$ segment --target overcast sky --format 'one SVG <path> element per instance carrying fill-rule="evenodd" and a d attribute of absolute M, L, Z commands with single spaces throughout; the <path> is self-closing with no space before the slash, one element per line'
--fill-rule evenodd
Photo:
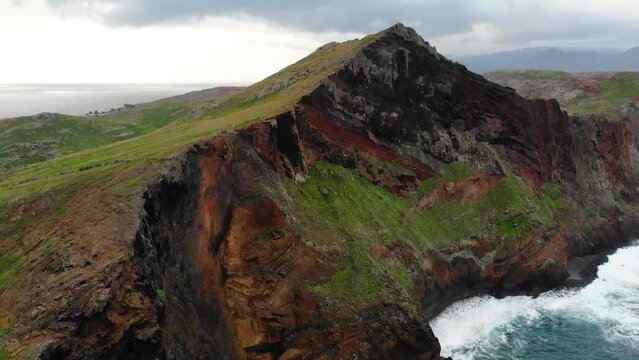
<path fill-rule="evenodd" d="M 0 0 L 0 83 L 82 82 L 137 83 L 218 83 L 247 84 L 258 80 L 310 53 L 325 42 L 345 40 L 380 30 L 400 21 L 414 28 L 441 52 L 459 55 L 485 53 L 524 47 L 539 46 L 628 48 L 639 45 L 639 1 L 634 0 L 272 0 Z"/>

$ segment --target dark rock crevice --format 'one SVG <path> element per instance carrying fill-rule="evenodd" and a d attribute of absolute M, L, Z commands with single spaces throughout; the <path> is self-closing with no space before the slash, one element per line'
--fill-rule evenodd
<path fill-rule="evenodd" d="M 219 359 L 234 358 L 233 342 L 225 322 L 218 298 L 203 298 L 197 286 L 201 275 L 194 266 L 196 226 L 198 203 L 198 194 L 201 177 L 198 162 L 201 152 L 206 150 L 191 150 L 187 155 L 180 180 L 164 180 L 150 187 L 145 194 L 145 215 L 135 243 L 135 258 L 140 269 L 138 284 L 144 294 L 155 303 L 158 315 L 158 332 L 161 343 L 147 349 L 144 356 L 150 359 Z M 211 243 L 211 257 L 217 252 L 225 232 L 221 231 Z M 144 349 L 140 343 L 135 346 Z"/>
<path fill-rule="evenodd" d="M 412 30 L 397 25 L 360 51 L 291 109 L 269 120 L 199 143 L 186 152 L 177 170 L 145 189 L 141 218 L 124 275 L 133 278 L 131 288 L 118 288 L 123 279 L 109 281 L 109 290 L 129 299 L 130 308 L 120 309 L 116 300 L 94 306 L 90 315 L 76 323 L 55 325 L 70 327 L 69 345 L 91 335 L 99 339 L 90 346 L 51 345 L 42 352 L 43 359 L 72 358 L 208 359 L 245 358 L 353 358 L 439 359 L 440 345 L 426 322 L 454 301 L 481 294 L 505 295 L 534 294 L 563 285 L 579 285 L 593 279 L 593 268 L 605 258 L 600 254 L 613 250 L 638 233 L 639 221 L 617 209 L 617 201 L 637 202 L 637 151 L 632 124 L 605 118 L 568 118 L 556 101 L 521 99 L 513 90 L 495 85 L 440 56 Z M 339 252 L 296 218 L 284 182 L 303 182 L 314 161 L 328 161 L 351 169 L 371 183 L 398 194 L 412 193 L 443 164 L 472 161 L 482 145 L 490 147 L 490 175 L 514 172 L 531 183 L 531 191 L 542 191 L 545 185 L 564 185 L 572 189 L 571 197 L 599 207 L 589 213 L 577 208 L 570 220 L 578 225 L 563 231 L 559 226 L 533 230 L 512 241 L 475 236 L 455 244 L 437 244 L 427 249 L 411 248 L 411 271 L 415 273 L 421 312 L 417 315 L 392 302 L 369 305 L 353 314 L 339 315 L 321 311 L 321 296 L 311 287 L 320 279 L 331 279 L 339 267 Z M 117 328 L 121 336 L 105 339 L 113 319 L 122 313 L 134 314 Z M 135 311 L 150 303 L 152 310 L 141 315 Z M 64 264 L 53 263 L 51 270 L 64 272 Z"/>

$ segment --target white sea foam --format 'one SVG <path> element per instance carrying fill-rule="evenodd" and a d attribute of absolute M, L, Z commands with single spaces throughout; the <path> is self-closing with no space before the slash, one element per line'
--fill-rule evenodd
<path fill-rule="evenodd" d="M 552 291 L 535 298 L 524 296 L 518 296 L 498 299 L 488 296 L 477 297 L 455 303 L 430 323 L 440 341 L 443 354 L 458 359 L 474 359 L 476 353 L 490 353 L 491 348 L 502 346 L 503 342 L 510 341 L 509 347 L 525 347 L 526 338 L 517 338 L 516 334 L 517 328 L 531 324 L 542 316 L 555 316 L 582 321 L 598 326 L 608 341 L 622 344 L 635 348 L 639 348 L 639 244 L 617 250 L 607 262 L 599 267 L 597 280 L 585 287 L 577 290 Z"/>

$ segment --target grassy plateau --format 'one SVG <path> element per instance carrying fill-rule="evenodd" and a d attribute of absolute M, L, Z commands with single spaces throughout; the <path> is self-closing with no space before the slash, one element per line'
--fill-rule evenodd
<path fill-rule="evenodd" d="M 535 98 L 556 98 L 566 111 L 573 114 L 603 113 L 610 114 L 620 114 L 624 104 L 639 102 L 639 73 L 635 72 L 603 73 L 570 73 L 559 71 L 543 71 L 530 70 L 526 71 L 518 71 L 496 72 L 485 74 L 486 78 L 497 83 L 516 89 L 520 95 Z"/>

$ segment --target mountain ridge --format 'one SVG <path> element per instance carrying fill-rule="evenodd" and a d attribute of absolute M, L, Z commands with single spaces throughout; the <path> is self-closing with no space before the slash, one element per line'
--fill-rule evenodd
<path fill-rule="evenodd" d="M 528 100 L 440 56 L 413 30 L 398 24 L 369 38 L 330 46 L 188 120 L 179 121 L 138 138 L 12 170 L 0 182 L 0 219 L 7 226 L 0 231 L 0 245 L 7 255 L 0 259 L 0 325 L 10 335 L 2 343 L 19 359 L 35 353 L 41 359 L 120 358 L 206 358 L 291 359 L 315 357 L 334 358 L 409 358 L 440 359 L 440 346 L 427 321 L 454 300 L 480 294 L 533 294 L 562 285 L 588 282 L 592 267 L 602 261 L 602 252 L 619 246 L 637 231 L 637 160 L 636 123 L 601 116 L 569 117 L 554 100 Z"/>
<path fill-rule="evenodd" d="M 633 71 L 639 71 L 639 53 L 636 47 L 623 51 L 609 51 L 573 48 L 543 47 L 533 47 L 480 55 L 450 56 L 454 59 L 465 64 L 473 71 L 481 73 L 496 71 L 513 70 L 558 70 L 572 72 Z"/>
<path fill-rule="evenodd" d="M 234 87 L 219 87 L 212 89 L 207 89 L 167 98 L 143 104 L 129 105 L 98 116 L 78 116 L 48 113 L 0 120 L 0 173 L 17 166 L 31 164 L 138 136 L 150 132 L 185 116 L 191 116 L 227 96 L 241 89 Z M 44 114 L 48 121 L 41 121 Z"/>

